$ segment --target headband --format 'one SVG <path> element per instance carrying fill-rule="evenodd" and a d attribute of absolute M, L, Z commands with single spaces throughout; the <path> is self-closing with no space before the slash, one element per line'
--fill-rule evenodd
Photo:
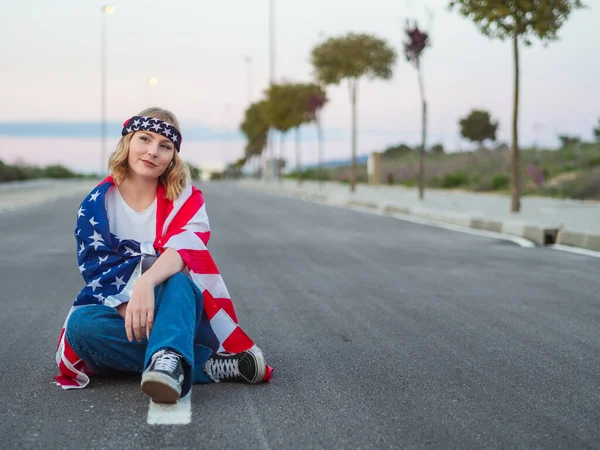
<path fill-rule="evenodd" d="M 134 116 L 123 123 L 122 137 L 131 132 L 140 131 L 151 131 L 159 134 L 167 138 L 172 141 L 178 153 L 179 152 L 182 139 L 181 133 L 175 126 L 156 118 L 144 116 Z"/>

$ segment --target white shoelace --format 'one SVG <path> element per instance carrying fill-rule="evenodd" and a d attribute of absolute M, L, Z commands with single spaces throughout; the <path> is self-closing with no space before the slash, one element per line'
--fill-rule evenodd
<path fill-rule="evenodd" d="M 179 358 L 176 354 L 170 353 L 165 352 L 157 357 L 155 368 L 157 370 L 161 370 L 165 371 L 172 372 L 176 369 Z"/>
<path fill-rule="evenodd" d="M 241 375 L 239 369 L 239 362 L 237 358 L 232 359 L 209 359 L 206 363 L 204 368 L 206 372 L 213 380 L 217 382 L 222 379 L 234 378 Z"/>

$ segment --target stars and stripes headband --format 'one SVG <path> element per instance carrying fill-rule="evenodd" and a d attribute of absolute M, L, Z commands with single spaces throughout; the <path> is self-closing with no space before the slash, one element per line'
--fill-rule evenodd
<path fill-rule="evenodd" d="M 123 123 L 122 136 L 135 131 L 151 131 L 159 134 L 167 138 L 172 141 L 178 153 L 179 152 L 182 139 L 181 133 L 175 126 L 156 118 L 144 116 L 134 116 Z"/>

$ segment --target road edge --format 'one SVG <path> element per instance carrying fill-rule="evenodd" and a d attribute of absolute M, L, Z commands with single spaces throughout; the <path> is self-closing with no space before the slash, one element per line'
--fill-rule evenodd
<path fill-rule="evenodd" d="M 474 234 L 493 236 L 518 243 L 528 241 L 533 243 L 537 246 L 550 248 L 554 250 L 577 252 L 570 249 L 581 249 L 586 251 L 579 254 L 600 257 L 600 234 L 587 233 L 546 226 L 519 220 L 504 220 L 492 219 L 464 212 L 457 212 L 402 204 L 386 201 L 375 202 L 362 200 L 359 198 L 339 200 L 332 198 L 325 192 L 310 192 L 248 180 L 240 180 L 243 186 L 259 191 L 311 201 L 317 203 L 376 212 L 383 215 L 405 219 L 418 219 L 418 223 L 427 224 L 444 228 L 452 227 L 457 231 L 464 231 L 468 230 L 483 232 Z"/>

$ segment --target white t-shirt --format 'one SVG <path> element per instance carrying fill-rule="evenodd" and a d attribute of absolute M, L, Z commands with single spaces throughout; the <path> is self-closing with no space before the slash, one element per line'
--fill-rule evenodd
<path fill-rule="evenodd" d="M 121 240 L 129 239 L 137 241 L 141 243 L 149 243 L 152 248 L 156 233 L 156 210 L 157 204 L 156 199 L 145 211 L 139 212 L 132 209 L 125 201 L 122 197 L 116 186 L 114 186 L 106 193 L 105 202 L 110 232 L 115 235 Z M 129 301 L 137 276 L 132 276 L 129 281 L 117 295 L 109 295 L 103 300 L 105 305 L 117 308 L 121 303 Z M 141 273 L 145 272 L 156 260 L 156 257 L 143 257 L 141 264 Z"/>
<path fill-rule="evenodd" d="M 156 233 L 156 208 L 157 204 L 156 199 L 145 211 L 137 212 L 128 205 L 122 197 L 116 186 L 108 190 L 106 197 L 106 206 L 110 232 L 117 236 L 120 240 L 131 239 L 140 242 L 154 242 Z"/>

